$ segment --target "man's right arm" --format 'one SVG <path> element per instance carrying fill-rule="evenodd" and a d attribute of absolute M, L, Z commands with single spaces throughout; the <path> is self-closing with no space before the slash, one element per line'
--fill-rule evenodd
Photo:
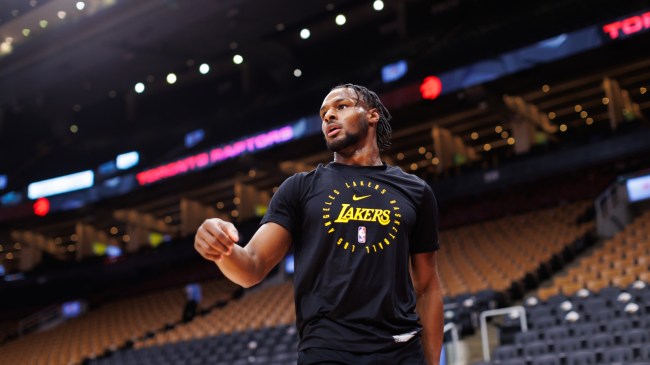
<path fill-rule="evenodd" d="M 203 257 L 216 263 L 225 276 L 234 282 L 244 287 L 250 287 L 262 281 L 270 271 L 274 267 L 282 260 L 290 248 L 292 238 L 290 232 L 281 225 L 270 222 L 261 226 L 245 247 L 238 246 L 239 233 L 232 223 L 215 218 L 206 220 L 199 228 L 195 237 L 195 248 Z"/>

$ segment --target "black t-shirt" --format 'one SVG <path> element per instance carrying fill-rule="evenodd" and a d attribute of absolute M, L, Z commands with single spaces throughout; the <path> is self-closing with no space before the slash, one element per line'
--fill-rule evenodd
<path fill-rule="evenodd" d="M 437 207 L 431 187 L 421 179 L 392 166 L 352 166 L 335 163 L 329 163 L 310 172 L 296 174 L 286 180 L 275 193 L 262 223 L 273 222 L 281 225 L 292 233 L 295 261 L 294 287 L 297 322 L 300 339 L 300 350 L 313 347 L 359 352 L 369 352 L 392 348 L 398 342 L 393 336 L 419 331 L 418 316 L 415 311 L 416 299 L 409 272 L 409 254 L 429 252 L 439 249 L 437 229 Z"/>

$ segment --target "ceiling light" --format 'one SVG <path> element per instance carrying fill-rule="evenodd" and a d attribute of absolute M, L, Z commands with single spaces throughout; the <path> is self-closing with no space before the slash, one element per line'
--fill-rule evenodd
<path fill-rule="evenodd" d="M 608 105 L 609 103 L 609 98 L 605 97 L 603 98 L 602 99 L 602 104 L 604 105 Z"/>
<path fill-rule="evenodd" d="M 486 151 L 490 151 L 492 147 L 491 146 L 491 145 L 487 143 L 485 144 L 484 145 L 484 150 Z"/>
<path fill-rule="evenodd" d="M 377 0 L 373 2 L 373 9 L 377 11 L 381 11 L 384 7 L 384 2 L 381 0 Z"/>
<path fill-rule="evenodd" d="M 285 25 L 282 23 L 280 23 L 276 25 L 276 30 L 279 31 L 283 31 L 285 29 Z"/>
<path fill-rule="evenodd" d="M 82 10 L 85 8 L 85 3 L 82 1 L 78 1 L 76 4 L 76 8 L 81 11 Z"/>
<path fill-rule="evenodd" d="M 134 88 L 135 92 L 139 94 L 145 91 L 145 86 L 142 82 L 138 82 L 135 86 Z"/>
<path fill-rule="evenodd" d="M 337 25 L 341 26 L 345 24 L 346 22 L 346 17 L 342 14 L 340 14 L 336 16 L 335 21 Z"/>
<path fill-rule="evenodd" d="M 566 124 L 561 124 L 559 128 L 561 132 L 565 132 L 568 128 Z"/>
<path fill-rule="evenodd" d="M 645 87 L 640 87 L 640 89 L 639 89 L 641 94 L 645 94 L 647 92 L 647 88 Z"/>
<path fill-rule="evenodd" d="M 177 79 L 177 77 L 174 73 L 170 73 L 166 76 L 166 80 L 168 84 L 172 84 L 176 83 Z"/>
<path fill-rule="evenodd" d="M 201 64 L 199 68 L 199 72 L 204 75 L 208 73 L 210 70 L 210 66 L 208 64 L 204 63 L 202 64 Z"/>
<path fill-rule="evenodd" d="M 507 141 L 508 145 L 514 145 L 515 143 L 515 139 L 512 137 L 508 138 Z"/>
<path fill-rule="evenodd" d="M 75 124 L 74 124 L 70 126 L 70 131 L 73 133 L 77 133 L 78 131 L 78 126 Z"/>
<path fill-rule="evenodd" d="M 25 28 L 22 30 L 22 34 L 26 37 L 28 37 L 30 35 L 31 31 L 29 28 Z"/>
<path fill-rule="evenodd" d="M 309 30 L 310 29 L 305 28 L 300 31 L 300 37 L 303 39 L 307 39 L 309 38 L 311 34 Z"/>
<path fill-rule="evenodd" d="M 233 56 L 233 61 L 235 64 L 239 64 L 243 63 L 243 59 L 244 60 L 242 56 L 238 54 L 237 54 Z"/>
<path fill-rule="evenodd" d="M 495 133 L 501 133 L 503 130 L 502 126 L 496 126 L 495 129 Z"/>
<path fill-rule="evenodd" d="M 470 137 L 471 137 L 472 140 L 477 140 L 479 136 L 477 132 L 472 132 Z"/>
<path fill-rule="evenodd" d="M 67 14 L 65 11 L 58 11 L 57 13 L 57 17 L 62 20 L 65 19 L 65 18 Z"/>
<path fill-rule="evenodd" d="M 582 106 L 578 104 L 577 106 L 576 104 L 574 108 L 575 112 L 579 112 L 582 111 Z"/>
<path fill-rule="evenodd" d="M 45 28 L 48 26 L 48 21 L 46 20 L 40 20 L 39 23 L 40 27 L 44 29 Z"/>
<path fill-rule="evenodd" d="M 550 86 L 545 84 L 545 85 L 542 86 L 542 90 L 545 94 L 546 93 L 550 91 Z"/>
<path fill-rule="evenodd" d="M 300 69 L 296 69 L 293 71 L 293 75 L 296 77 L 300 77 L 302 75 L 302 71 Z"/>

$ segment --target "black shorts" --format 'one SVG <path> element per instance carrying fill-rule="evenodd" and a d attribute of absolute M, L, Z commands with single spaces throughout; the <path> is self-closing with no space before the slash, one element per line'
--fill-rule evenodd
<path fill-rule="evenodd" d="M 298 365 L 427 365 L 424 355 L 420 337 L 416 336 L 401 346 L 393 350 L 385 352 L 363 353 L 351 352 L 318 348 L 309 348 L 298 352 Z"/>

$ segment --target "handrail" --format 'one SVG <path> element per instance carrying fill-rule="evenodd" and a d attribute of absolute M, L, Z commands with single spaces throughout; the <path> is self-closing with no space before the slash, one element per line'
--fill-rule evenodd
<path fill-rule="evenodd" d="M 505 308 L 489 310 L 485 311 L 480 314 L 480 322 L 481 336 L 483 351 L 483 355 L 484 361 L 489 362 L 490 360 L 488 337 L 486 318 L 489 317 L 496 316 L 505 315 L 513 313 L 519 313 L 520 323 L 522 332 L 527 332 L 528 328 L 525 308 L 522 306 L 514 306 Z"/>

